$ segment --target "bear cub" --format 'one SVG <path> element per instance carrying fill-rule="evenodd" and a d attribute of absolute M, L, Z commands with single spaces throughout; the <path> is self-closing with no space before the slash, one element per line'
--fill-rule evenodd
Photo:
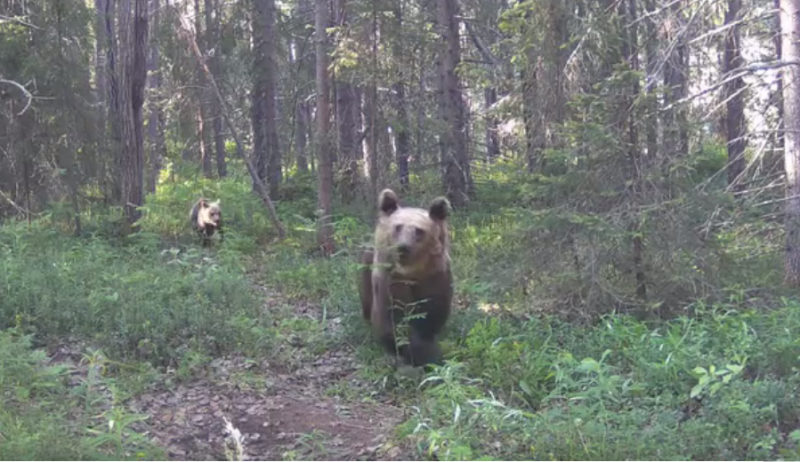
<path fill-rule="evenodd" d="M 203 197 L 194 204 L 191 210 L 190 217 L 191 225 L 194 231 L 201 237 L 203 247 L 210 245 L 210 239 L 216 231 L 219 231 L 220 237 L 220 242 L 224 241 L 224 233 L 222 225 L 222 218 L 220 205 L 220 201 L 210 202 Z"/>
<path fill-rule="evenodd" d="M 379 216 L 374 235 L 374 248 L 365 250 L 359 259 L 362 265 L 359 287 L 363 315 L 388 353 L 400 356 L 405 364 L 415 367 L 432 363 L 441 364 L 442 354 L 436 336 L 440 333 L 450 314 L 453 291 L 447 220 L 451 206 L 445 197 L 434 198 L 427 210 L 414 207 L 399 207 L 397 194 L 386 188 L 378 195 Z M 398 349 L 395 337 L 395 329 L 407 314 L 425 314 L 408 321 L 408 337 Z"/>

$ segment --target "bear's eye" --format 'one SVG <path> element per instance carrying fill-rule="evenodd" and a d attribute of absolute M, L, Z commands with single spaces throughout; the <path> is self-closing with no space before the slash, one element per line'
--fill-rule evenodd
<path fill-rule="evenodd" d="M 395 231 L 395 233 L 400 233 L 402 231 L 403 225 L 401 224 L 397 224 L 394 229 Z"/>
<path fill-rule="evenodd" d="M 425 234 L 425 230 L 421 229 L 422 228 L 417 228 L 416 227 L 415 232 L 416 237 L 418 240 L 423 238 Z"/>

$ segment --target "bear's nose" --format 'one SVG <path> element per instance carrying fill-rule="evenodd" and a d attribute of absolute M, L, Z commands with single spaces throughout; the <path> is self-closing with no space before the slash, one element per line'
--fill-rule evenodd
<path fill-rule="evenodd" d="M 397 246 L 397 250 L 400 256 L 407 256 L 409 255 L 411 250 L 409 246 L 405 244 L 401 244 Z"/>

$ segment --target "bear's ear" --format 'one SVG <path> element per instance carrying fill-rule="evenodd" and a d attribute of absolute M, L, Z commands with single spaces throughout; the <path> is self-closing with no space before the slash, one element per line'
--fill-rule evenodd
<path fill-rule="evenodd" d="M 398 208 L 398 199 L 396 194 L 390 189 L 385 189 L 380 193 L 378 202 L 380 211 L 387 215 L 390 215 L 395 212 Z"/>
<path fill-rule="evenodd" d="M 208 202 L 205 198 L 201 198 L 200 201 L 200 206 L 203 208 L 207 208 L 208 206 Z"/>
<path fill-rule="evenodd" d="M 216 201 L 209 204 L 210 206 L 219 208 L 221 203 L 221 201 L 219 200 Z"/>
<path fill-rule="evenodd" d="M 437 221 L 445 221 L 449 215 L 450 209 L 450 204 L 447 198 L 443 197 L 438 197 L 431 202 L 429 209 L 429 216 L 433 219 Z"/>

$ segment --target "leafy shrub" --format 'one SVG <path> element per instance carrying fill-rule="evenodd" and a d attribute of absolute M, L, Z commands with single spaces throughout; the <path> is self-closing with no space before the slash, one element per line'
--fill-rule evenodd
<path fill-rule="evenodd" d="M 0 300 L 0 318 L 5 326 L 18 325 L 38 335 L 42 339 L 74 335 L 91 340 L 109 354 L 117 358 L 143 358 L 161 364 L 176 360 L 189 348 L 211 354 L 229 351 L 237 344 L 240 334 L 234 325 L 226 321 L 238 315 L 263 322 L 263 316 L 241 268 L 193 248 L 185 250 L 174 248 L 160 249 L 158 240 L 148 239 L 145 233 L 132 236 L 126 245 L 115 247 L 100 239 L 76 239 L 63 236 L 43 228 L 26 229 L 22 226 L 6 226 L 0 229 L 0 268 L 6 293 Z"/>

